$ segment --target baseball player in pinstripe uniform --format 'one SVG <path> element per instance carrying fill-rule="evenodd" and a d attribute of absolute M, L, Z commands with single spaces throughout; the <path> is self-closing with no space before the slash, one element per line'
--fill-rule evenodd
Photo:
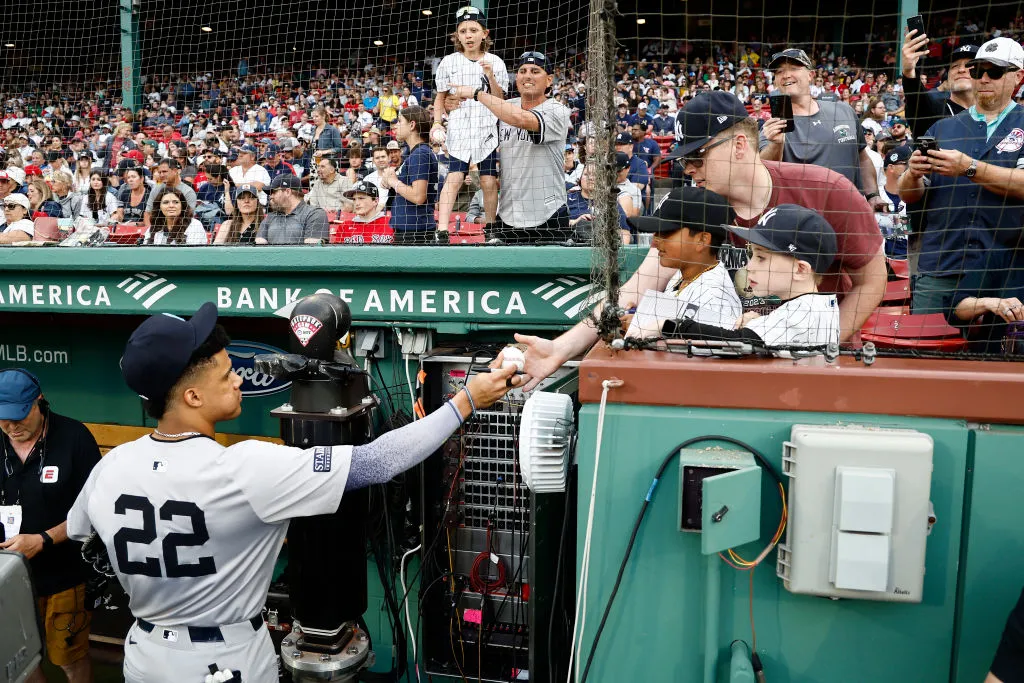
<path fill-rule="evenodd" d="M 189 321 L 167 314 L 154 315 L 139 326 L 128 341 L 120 366 L 127 385 L 147 400 L 147 409 L 159 424 L 152 433 L 111 450 L 94 469 L 68 516 L 68 536 L 84 540 L 94 529 L 105 546 L 136 620 L 125 639 L 124 677 L 130 683 L 202 683 L 210 673 L 210 665 L 239 672 L 244 683 L 277 683 L 278 665 L 261 613 L 275 563 L 292 517 L 333 513 L 345 492 L 388 480 L 432 454 L 476 409 L 488 406 L 521 381 L 512 368 L 500 370 L 500 355 L 492 372 L 475 375 L 455 398 L 424 419 L 388 433 L 366 446 L 339 446 L 302 449 L 249 440 L 224 448 L 213 439 L 217 422 L 237 417 L 241 411 L 240 377 L 234 373 L 225 348 L 230 340 L 217 322 L 217 307 L 207 302 Z"/>

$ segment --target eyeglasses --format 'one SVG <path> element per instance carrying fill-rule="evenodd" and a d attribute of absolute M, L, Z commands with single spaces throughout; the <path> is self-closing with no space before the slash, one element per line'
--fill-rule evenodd
<path fill-rule="evenodd" d="M 3 210 L 13 210 L 17 208 L 24 208 L 19 204 L 10 203 L 7 203 L 3 204 Z"/>
<path fill-rule="evenodd" d="M 1017 71 L 1017 67 L 1005 67 L 992 64 L 976 64 L 969 67 L 969 72 L 972 79 L 979 80 L 987 73 L 992 80 L 999 80 L 1007 73 Z"/>
<path fill-rule="evenodd" d="M 704 165 L 704 158 L 710 150 L 731 140 L 736 136 L 731 136 L 717 141 L 699 149 L 691 155 L 686 156 L 682 158 L 684 165 L 689 165 L 699 169 Z"/>

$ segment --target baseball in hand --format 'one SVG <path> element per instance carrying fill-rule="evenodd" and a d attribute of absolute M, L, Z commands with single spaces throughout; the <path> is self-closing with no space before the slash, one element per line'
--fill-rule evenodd
<path fill-rule="evenodd" d="M 502 369 L 515 368 L 517 372 L 523 372 L 525 365 L 525 355 L 519 348 L 512 346 L 507 346 L 502 351 L 503 360 L 502 365 Z"/>
<path fill-rule="evenodd" d="M 436 126 L 431 129 L 430 134 L 430 139 L 432 143 L 437 144 L 443 144 L 446 139 L 446 132 L 444 128 L 439 126 Z"/>

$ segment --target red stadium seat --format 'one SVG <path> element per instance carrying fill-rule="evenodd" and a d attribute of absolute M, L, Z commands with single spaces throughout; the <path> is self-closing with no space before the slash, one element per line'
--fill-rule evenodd
<path fill-rule="evenodd" d="M 449 244 L 483 244 L 485 241 L 485 237 L 482 230 L 480 232 L 474 233 L 463 231 L 457 233 L 452 230 L 449 230 Z"/>
<path fill-rule="evenodd" d="M 887 282 L 886 291 L 880 306 L 901 306 L 909 304 L 911 296 L 909 279 L 897 279 Z"/>
<path fill-rule="evenodd" d="M 139 224 L 117 224 L 108 234 L 107 241 L 127 245 L 134 245 L 139 243 L 146 233 L 146 229 L 145 225 Z"/>
<path fill-rule="evenodd" d="M 963 351 L 968 343 L 957 329 L 949 325 L 941 314 L 910 315 L 894 315 L 876 312 L 870 316 L 861 330 L 861 337 L 864 342 L 872 342 L 879 348 L 924 350 L 948 352 Z"/>
<path fill-rule="evenodd" d="M 338 222 L 338 217 L 340 212 L 337 210 L 326 210 L 326 212 L 329 222 Z"/>
<path fill-rule="evenodd" d="M 897 279 L 909 279 L 910 275 L 909 270 L 909 262 L 905 259 L 897 259 L 887 258 L 887 265 L 890 273 L 890 277 Z"/>

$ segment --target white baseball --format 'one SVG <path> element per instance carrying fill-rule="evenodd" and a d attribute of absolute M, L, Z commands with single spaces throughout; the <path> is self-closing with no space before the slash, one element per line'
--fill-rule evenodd
<path fill-rule="evenodd" d="M 430 132 L 430 138 L 432 143 L 439 144 L 443 144 L 446 139 L 446 130 L 442 127 L 434 127 Z"/>
<path fill-rule="evenodd" d="M 525 355 L 519 348 L 512 346 L 507 346 L 502 351 L 503 360 L 502 365 L 502 369 L 515 368 L 517 372 L 523 372 L 525 365 Z"/>

